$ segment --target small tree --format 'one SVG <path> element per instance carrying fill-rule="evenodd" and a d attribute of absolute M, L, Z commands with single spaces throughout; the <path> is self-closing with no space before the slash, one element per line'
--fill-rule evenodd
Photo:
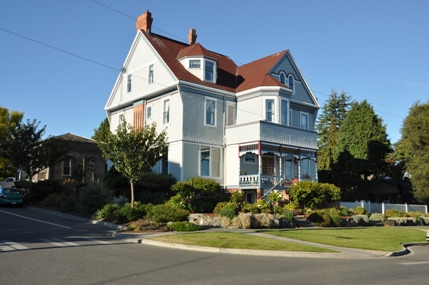
<path fill-rule="evenodd" d="M 99 129 L 95 129 L 95 135 L 93 136 L 102 152 L 105 159 L 111 161 L 118 172 L 119 172 L 129 180 L 131 191 L 131 208 L 134 204 L 134 185 L 141 177 L 143 173 L 150 172 L 152 167 L 167 153 L 168 145 L 165 129 L 158 135 L 156 131 L 156 124 L 146 125 L 142 128 L 134 128 L 126 122 L 125 118 L 121 118 L 121 122 L 115 133 L 117 134 L 112 134 L 106 126 L 106 120 L 101 124 Z"/>

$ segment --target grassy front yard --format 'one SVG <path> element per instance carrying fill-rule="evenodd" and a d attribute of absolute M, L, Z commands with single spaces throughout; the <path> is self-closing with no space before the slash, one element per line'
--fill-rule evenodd
<path fill-rule="evenodd" d="M 426 233 L 421 229 L 429 230 L 429 227 L 420 227 L 420 229 L 408 228 L 369 227 L 367 228 L 329 229 L 289 230 L 265 230 L 260 232 L 284 237 L 343 247 L 373 250 L 388 251 L 396 251 L 401 249 L 400 243 L 413 242 L 426 242 Z M 294 251 L 309 252 L 334 252 L 323 248 L 309 246 L 296 243 L 266 238 L 252 236 L 241 233 L 225 232 L 198 232 L 196 233 L 191 233 L 158 237 L 151 239 L 159 241 L 211 247 L 262 250 Z"/>

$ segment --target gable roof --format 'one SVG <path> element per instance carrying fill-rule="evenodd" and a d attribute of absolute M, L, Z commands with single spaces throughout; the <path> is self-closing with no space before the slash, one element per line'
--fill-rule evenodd
<path fill-rule="evenodd" d="M 284 51 L 273 54 L 241 66 L 238 69 L 238 73 L 241 77 L 241 81 L 242 80 L 238 86 L 236 91 L 239 92 L 243 91 L 257 87 L 266 86 L 276 86 L 287 87 L 287 86 L 274 78 L 269 74 L 270 70 L 274 67 L 281 58 L 286 54 L 287 50 Z"/>

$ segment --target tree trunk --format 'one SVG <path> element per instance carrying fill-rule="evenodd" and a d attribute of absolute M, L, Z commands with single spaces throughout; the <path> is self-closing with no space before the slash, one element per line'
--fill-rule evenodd
<path fill-rule="evenodd" d="M 130 182 L 131 188 L 131 208 L 133 208 L 134 204 L 134 183 L 132 182 Z"/>

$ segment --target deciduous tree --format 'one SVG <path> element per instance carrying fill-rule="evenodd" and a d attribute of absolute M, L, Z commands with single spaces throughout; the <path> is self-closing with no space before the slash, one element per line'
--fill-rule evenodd
<path fill-rule="evenodd" d="M 168 146 L 166 129 L 157 134 L 155 122 L 150 125 L 146 125 L 142 128 L 135 128 L 128 124 L 123 117 L 117 129 L 115 134 L 111 133 L 107 121 L 102 122 L 99 128 L 95 130 L 94 138 L 102 152 L 105 159 L 112 162 L 117 171 L 129 179 L 131 191 L 131 205 L 133 208 L 134 200 L 134 183 L 139 180 L 143 173 L 150 172 L 152 167 L 167 153 Z"/>
<path fill-rule="evenodd" d="M 23 113 L 16 111 L 10 111 L 6 108 L 0 106 L 0 146 L 2 143 L 10 133 L 13 128 L 20 123 L 23 117 Z M 0 179 L 13 175 L 17 168 L 13 165 L 11 161 L 1 156 L 0 157 Z"/>
<path fill-rule="evenodd" d="M 10 132 L 0 143 L 0 156 L 6 158 L 17 168 L 23 169 L 30 179 L 42 170 L 59 162 L 69 151 L 68 143 L 56 140 L 52 137 L 45 139 L 42 138 L 46 131 L 46 125 L 38 130 L 40 122 L 35 119 L 33 121 L 27 120 L 26 124 L 21 123 L 13 127 Z"/>

